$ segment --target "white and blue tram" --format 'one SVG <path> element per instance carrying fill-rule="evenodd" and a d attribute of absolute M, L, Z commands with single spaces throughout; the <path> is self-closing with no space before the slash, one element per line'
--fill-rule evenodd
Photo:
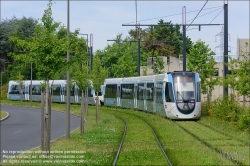
<path fill-rule="evenodd" d="M 44 82 L 45 81 L 37 80 L 32 80 L 32 83 L 31 80 L 25 80 L 24 82 L 23 80 L 23 85 L 21 88 L 19 83 L 15 81 L 9 81 L 8 89 L 7 98 L 11 100 L 24 100 L 29 101 L 31 96 L 32 97 L 32 101 L 41 101 L 42 86 L 41 86 Z M 51 98 L 52 102 L 57 102 L 61 103 L 66 102 L 66 80 L 50 80 L 49 82 Z M 71 87 L 70 94 L 70 102 L 73 103 L 80 103 L 82 99 L 82 95 L 80 90 L 78 86 L 75 84 Z M 91 105 L 95 105 L 96 95 L 96 94 L 93 89 L 92 90 L 90 86 L 88 89 L 87 103 Z M 101 92 L 100 91 L 98 95 L 100 103 L 98 104 L 103 104 L 103 96 Z M 32 89 L 30 92 L 30 89 L 31 83 L 32 84 Z M 32 93 L 32 95 L 29 94 Z"/>
<path fill-rule="evenodd" d="M 130 108 L 156 113 L 168 118 L 173 119 L 199 119 L 201 115 L 201 106 L 200 83 L 200 79 L 198 73 L 192 72 L 176 71 L 158 75 L 136 77 L 122 78 L 110 78 L 105 80 L 104 105 L 111 106 L 119 107 Z"/>

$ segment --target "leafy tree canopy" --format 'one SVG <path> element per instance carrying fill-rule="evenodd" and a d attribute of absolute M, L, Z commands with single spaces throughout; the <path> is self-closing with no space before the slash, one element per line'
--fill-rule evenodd
<path fill-rule="evenodd" d="M 98 56 L 99 57 L 101 61 L 101 65 L 106 68 L 109 72 L 108 77 L 118 77 L 133 76 L 137 76 L 137 69 L 138 49 L 138 43 L 133 40 L 126 38 L 122 41 L 122 34 L 118 34 L 115 41 L 112 45 L 108 45 L 103 51 L 97 51 L 96 56 Z M 146 59 L 148 56 L 145 52 L 141 50 L 141 55 L 140 57 L 141 61 L 141 65 L 145 65 L 146 63 Z"/>
<path fill-rule="evenodd" d="M 5 19 L 1 21 L 0 28 L 0 56 L 1 54 L 0 63 L 1 69 L 5 69 L 7 68 L 6 66 L 10 65 L 13 61 L 12 57 L 8 57 L 7 55 L 8 53 L 13 51 L 14 50 L 14 46 L 12 42 L 9 41 L 9 37 L 14 35 L 18 36 L 23 39 L 26 39 L 32 35 L 33 35 L 35 28 L 35 20 L 32 18 L 28 18 L 24 17 L 20 19 L 19 19 L 14 16 L 10 19 Z M 5 63 L 8 62 L 7 64 Z"/>
<path fill-rule="evenodd" d="M 101 91 L 100 90 L 101 87 L 104 83 L 105 77 L 106 79 L 108 75 L 108 71 L 105 68 L 101 66 L 101 62 L 98 56 L 94 56 L 93 70 L 91 72 L 91 77 L 93 88 L 97 93 Z"/>
<path fill-rule="evenodd" d="M 213 55 L 209 46 L 205 44 L 206 43 L 201 40 L 198 40 L 193 46 L 190 50 L 190 54 L 189 52 L 188 57 L 187 65 L 188 69 L 195 72 L 198 72 L 201 79 L 201 92 L 204 94 L 211 94 L 214 89 L 214 86 L 218 84 L 219 79 L 218 77 L 214 78 L 212 77 L 215 75 L 215 71 L 217 70 L 215 67 L 216 62 L 212 56 Z"/>
<path fill-rule="evenodd" d="M 10 37 L 10 41 L 14 43 L 16 48 L 13 53 L 9 54 L 19 61 L 24 61 L 33 62 L 35 65 L 39 76 L 43 79 L 55 79 L 55 75 L 59 75 L 62 71 L 67 69 L 66 66 L 68 66 L 66 60 L 66 53 L 69 49 L 70 53 L 77 52 L 77 47 L 75 46 L 76 42 L 75 37 L 78 33 L 76 30 L 69 38 L 65 34 L 65 27 L 61 26 L 59 22 L 55 22 L 52 17 L 52 2 L 50 1 L 48 5 L 48 9 L 45 10 L 42 19 L 36 22 L 35 30 L 33 35 L 28 38 L 28 40 L 24 40 L 17 35 Z M 38 22 L 41 21 L 41 23 Z"/>
<path fill-rule="evenodd" d="M 227 87 L 232 87 L 232 88 L 237 90 L 240 95 L 246 96 L 250 95 L 250 72 L 249 74 L 250 68 L 250 63 L 249 58 L 247 55 L 243 54 L 242 53 L 238 59 L 234 59 L 230 58 L 230 63 L 228 64 L 231 69 L 231 74 L 228 74 L 226 79 L 225 82 Z"/>

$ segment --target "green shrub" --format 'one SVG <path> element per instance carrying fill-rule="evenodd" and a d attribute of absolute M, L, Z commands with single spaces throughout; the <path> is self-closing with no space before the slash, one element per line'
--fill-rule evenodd
<path fill-rule="evenodd" d="M 212 103 L 208 103 L 206 100 L 206 102 L 202 102 L 201 105 L 201 109 L 202 113 L 201 111 L 202 115 L 200 116 L 209 116 L 210 114 L 209 115 L 210 109 L 211 109 L 213 104 Z"/>
<path fill-rule="evenodd" d="M 245 108 L 244 112 L 243 113 L 240 117 L 238 123 L 238 125 L 239 129 L 243 130 L 247 129 L 245 130 L 250 130 L 250 108 Z"/>
<path fill-rule="evenodd" d="M 238 121 L 240 116 L 244 110 L 242 106 L 240 106 L 236 101 L 235 103 L 234 97 L 232 94 L 224 99 L 219 98 L 214 101 L 213 104 L 212 108 L 213 109 L 209 110 L 209 114 L 222 120 L 225 121 L 237 122 Z"/>

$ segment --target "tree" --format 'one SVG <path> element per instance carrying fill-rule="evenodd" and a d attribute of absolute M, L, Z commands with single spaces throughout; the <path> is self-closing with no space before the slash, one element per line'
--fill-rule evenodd
<path fill-rule="evenodd" d="M 167 53 L 166 52 L 166 49 L 164 47 L 164 43 L 161 43 L 157 41 L 155 37 L 151 34 L 150 33 L 147 40 L 152 41 L 154 42 L 145 42 L 144 45 L 145 49 L 148 50 L 148 53 L 151 54 L 152 58 L 153 71 L 154 75 L 156 72 L 157 74 L 161 73 L 164 68 L 163 64 L 163 60 L 160 58 L 158 57 L 164 54 L 163 52 Z"/>
<path fill-rule="evenodd" d="M 75 55 L 71 57 L 71 69 L 70 71 L 73 82 L 75 82 L 81 92 L 82 97 L 81 106 L 81 121 L 80 130 L 82 136 L 84 133 L 84 121 L 85 123 L 84 113 L 88 108 L 88 104 L 86 100 L 85 99 L 87 93 L 87 88 L 90 87 L 90 77 L 88 73 L 88 66 L 86 66 L 88 59 L 89 54 L 88 54 L 87 50 L 87 46 L 85 41 L 82 37 L 81 39 L 75 38 L 76 42 L 75 53 L 74 51 Z"/>
<path fill-rule="evenodd" d="M 189 52 L 188 57 L 187 65 L 188 69 L 195 72 L 198 72 L 201 79 L 201 93 L 203 94 L 207 94 L 207 99 L 208 103 L 210 102 L 210 98 L 211 94 L 214 89 L 214 86 L 218 84 L 219 82 L 219 77 L 212 77 L 214 76 L 217 69 L 214 66 L 216 63 L 212 56 L 212 54 L 211 50 L 207 44 L 206 46 L 204 41 L 198 40 L 193 46 L 190 50 L 190 54 Z"/>
<path fill-rule="evenodd" d="M 12 17 L 14 18 L 7 20 L 9 19 L 1 20 L 0 29 L 0 50 L 1 60 L 0 58 L 1 69 L 4 69 L 5 67 L 5 63 L 3 63 L 7 60 L 11 60 L 11 58 L 7 57 L 7 53 L 13 50 L 13 46 L 9 41 L 9 36 L 11 36 L 16 29 L 18 24 L 18 19 L 16 17 Z"/>
<path fill-rule="evenodd" d="M 119 59 L 117 63 L 118 64 L 114 64 L 112 69 L 114 73 L 114 76 L 117 77 L 126 77 L 139 75 L 137 73 L 137 60 L 134 60 L 133 56 L 135 55 L 128 53 L 130 52 L 125 52 Z"/>
<path fill-rule="evenodd" d="M 133 42 L 136 40 L 132 40 L 128 38 L 123 39 L 125 40 L 120 39 L 122 38 L 122 34 L 119 34 L 113 44 L 106 47 L 104 51 L 97 51 L 96 55 L 94 56 L 98 56 L 100 58 L 102 67 L 107 68 L 109 71 L 108 77 L 117 77 L 134 76 L 138 75 L 137 72 L 137 50 L 138 50 L 137 46 L 137 42 Z M 144 52 L 141 52 L 141 59 L 142 64 L 145 64 L 146 60 L 146 58 Z"/>
<path fill-rule="evenodd" d="M 103 51 L 99 50 L 97 51 L 95 56 L 97 56 L 99 57 L 101 61 L 101 65 L 106 68 L 109 69 L 109 77 L 114 77 L 113 65 L 117 64 L 119 58 L 121 57 L 122 53 L 120 50 L 121 44 L 121 38 L 122 34 L 118 34 L 116 38 L 116 41 L 111 45 L 107 45 Z"/>
<path fill-rule="evenodd" d="M 25 39 L 29 38 L 34 32 L 36 23 L 35 24 L 35 20 L 32 18 L 28 18 L 24 17 L 20 19 L 19 19 L 14 16 L 10 19 L 6 19 L 2 21 L 1 20 L 0 29 L 0 41 L 1 39 L 0 46 L 0 56 L 1 54 L 0 63 L 1 69 L 5 69 L 4 70 L 8 67 L 5 67 L 14 61 L 13 60 L 12 57 L 7 56 L 8 53 L 13 51 L 15 48 L 12 42 L 10 40 L 9 42 L 9 37 L 13 35 L 19 36 L 20 38 Z M 16 64 L 12 66 L 12 68 L 17 66 L 17 64 Z M 26 76 L 24 73 L 24 77 Z"/>
<path fill-rule="evenodd" d="M 91 77 L 93 88 L 96 94 L 97 94 L 96 97 L 96 124 L 98 120 L 98 111 L 99 99 L 98 94 L 100 91 L 101 87 L 104 83 L 105 78 L 107 78 L 108 72 L 106 69 L 101 66 L 101 62 L 98 56 L 94 56 L 94 60 L 93 69 L 91 72 Z"/>
<path fill-rule="evenodd" d="M 142 28 L 135 28 L 137 29 L 132 29 L 128 32 L 129 34 L 129 39 L 131 40 L 135 40 L 139 38 L 137 37 L 143 37 L 147 35 L 146 29 L 143 30 Z"/>
<path fill-rule="evenodd" d="M 67 50 L 74 51 L 75 47 L 73 43 L 68 44 L 68 39 L 66 35 L 64 36 L 59 33 L 65 29 L 60 23 L 54 21 L 52 17 L 52 4 L 51 0 L 50 0 L 48 4 L 48 8 L 44 12 L 42 19 L 37 21 L 34 33 L 28 40 L 24 40 L 18 36 L 14 36 L 10 37 L 10 41 L 14 42 L 16 49 L 16 51 L 10 54 L 17 60 L 24 61 L 31 61 L 36 65 L 37 73 L 40 77 L 44 79 L 46 83 L 46 107 L 44 115 L 44 145 L 43 149 L 48 156 L 50 151 L 50 147 L 51 111 L 51 104 L 50 106 L 51 99 L 49 95 L 49 80 L 53 80 L 55 75 L 67 69 L 68 66 L 66 60 L 66 54 Z M 73 35 L 77 34 L 79 31 L 75 31 Z M 71 41 L 71 34 L 69 40 Z M 41 21 L 41 23 L 38 22 Z"/>
<path fill-rule="evenodd" d="M 114 74 L 115 77 L 123 77 L 136 76 L 138 75 L 137 70 L 137 49 L 137 44 L 135 43 L 128 43 L 130 42 L 126 39 L 125 39 L 119 49 L 120 55 L 120 56 L 116 64 L 113 64 L 112 69 L 111 69 Z"/>
<path fill-rule="evenodd" d="M 233 96 L 235 97 L 235 91 L 238 86 L 238 80 L 237 71 L 236 73 L 238 66 L 238 61 L 237 59 L 233 59 L 233 58 L 229 56 L 230 61 L 229 62 L 229 63 L 225 65 L 228 65 L 231 69 L 231 73 L 226 75 L 226 78 L 221 80 L 221 83 L 223 87 L 226 87 L 231 88 Z"/>
<path fill-rule="evenodd" d="M 182 52 L 182 35 L 180 31 L 180 26 L 173 25 L 171 22 L 165 22 L 161 19 L 157 24 L 161 26 L 150 27 L 146 29 L 146 35 L 142 38 L 146 41 L 149 41 L 143 44 L 144 48 L 147 53 L 151 54 L 153 63 L 153 67 L 154 73 L 158 73 L 157 74 L 161 73 L 164 68 L 162 59 L 159 57 L 167 57 L 168 59 L 168 63 L 170 60 L 170 56 L 173 56 L 178 57 Z M 189 52 L 191 45 L 192 47 L 192 42 L 190 38 L 187 37 L 187 45 L 186 43 L 187 52 Z M 153 59 L 155 56 L 155 60 Z"/>
<path fill-rule="evenodd" d="M 225 79 L 225 83 L 227 87 L 230 87 L 234 89 L 232 90 L 237 90 L 237 92 L 238 94 L 243 96 L 243 104 L 245 107 L 245 98 L 250 95 L 250 73 L 249 75 L 250 66 L 249 57 L 243 53 L 243 54 L 241 53 L 238 59 L 230 59 L 230 63 L 228 65 L 231 67 L 232 71 L 230 75 L 227 75 L 227 78 Z M 246 45 L 247 47 L 247 44 Z"/>

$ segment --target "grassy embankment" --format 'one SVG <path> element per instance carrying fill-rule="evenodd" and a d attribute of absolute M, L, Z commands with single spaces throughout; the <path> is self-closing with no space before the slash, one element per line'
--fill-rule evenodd
<path fill-rule="evenodd" d="M 160 116 L 131 110 L 127 111 L 119 109 L 100 107 L 98 124 L 95 121 L 95 107 L 91 106 L 89 108 L 89 115 L 86 119 L 85 134 L 81 137 L 79 129 L 71 133 L 70 139 L 69 140 L 64 137 L 62 137 L 55 141 L 51 145 L 51 156 L 41 159 L 40 148 L 34 149 L 33 154 L 26 154 L 28 158 L 22 157 L 19 158 L 19 165 L 28 165 L 24 161 L 30 162 L 33 161 L 30 165 L 41 163 L 51 165 L 51 164 L 66 165 L 74 165 L 78 163 L 86 165 L 110 165 L 112 164 L 122 136 L 123 134 L 123 123 L 117 118 L 114 115 L 121 117 L 127 122 L 128 127 L 128 131 L 122 151 L 118 161 L 118 165 L 145 164 L 153 165 L 162 164 L 165 160 L 159 155 L 162 155 L 158 149 L 150 130 L 142 120 L 136 117 L 137 116 L 147 120 L 152 125 L 160 139 L 170 159 L 174 165 L 213 165 L 232 164 L 231 162 L 222 159 L 220 155 L 205 146 L 180 129 L 171 121 Z M 53 110 L 58 110 L 65 111 L 66 107 L 65 104 L 56 104 L 52 103 Z M 2 103 L 17 105 L 24 105 L 29 106 L 30 102 L 24 102 L 2 101 Z M 71 113 L 79 115 L 80 113 L 80 105 L 71 105 Z M 33 102 L 33 106 L 39 107 L 40 103 Z M 214 121 L 207 120 L 211 123 Z M 66 155 L 70 158 L 65 158 Z"/>

